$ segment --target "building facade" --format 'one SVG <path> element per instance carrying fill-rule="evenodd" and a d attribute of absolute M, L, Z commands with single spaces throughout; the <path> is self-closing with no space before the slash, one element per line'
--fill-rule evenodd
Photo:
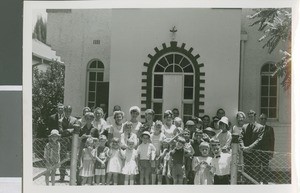
<path fill-rule="evenodd" d="M 280 85 L 280 80 L 271 76 L 274 63 L 280 59 L 278 52 L 279 48 L 269 55 L 258 40 L 262 34 L 258 32 L 256 27 L 249 27 L 250 21 L 245 16 L 251 13 L 251 9 L 194 9 L 110 9 L 72 10 L 68 9 L 48 10 L 47 29 L 47 42 L 61 58 L 65 65 L 65 88 L 64 103 L 73 106 L 73 112 L 74 116 L 81 116 L 83 106 L 104 106 L 110 116 L 114 105 L 120 105 L 129 119 L 128 111 L 131 106 L 136 105 L 142 108 L 142 120 L 144 109 L 151 108 L 155 109 L 157 119 L 161 119 L 163 112 L 168 109 L 178 108 L 182 118 L 186 121 L 191 115 L 200 116 L 206 114 L 214 116 L 218 108 L 223 108 L 227 115 L 234 123 L 236 111 L 241 110 L 246 112 L 252 109 L 259 113 L 264 112 L 271 118 L 269 124 L 275 128 L 276 142 L 275 147 L 277 151 L 290 151 L 290 118 L 290 92 L 282 89 Z"/>

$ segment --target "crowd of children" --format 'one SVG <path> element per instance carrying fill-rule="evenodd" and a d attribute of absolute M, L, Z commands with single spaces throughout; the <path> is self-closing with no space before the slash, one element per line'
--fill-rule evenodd
<path fill-rule="evenodd" d="M 223 109 L 219 109 L 211 124 L 208 115 L 201 118 L 192 118 L 184 124 L 181 118 L 174 117 L 174 113 L 170 110 L 165 111 L 163 123 L 161 120 L 154 121 L 154 112 L 151 108 L 145 111 L 146 122 L 143 124 L 137 119 L 140 114 L 140 109 L 135 106 L 130 108 L 131 119 L 124 122 L 124 112 L 119 108 L 114 108 L 114 112 L 112 117 L 108 117 L 107 122 L 103 118 L 103 110 L 97 107 L 92 113 L 88 108 L 84 108 L 84 116 L 78 121 L 81 126 L 80 135 L 81 144 L 78 156 L 79 156 L 77 183 L 80 185 L 114 185 L 121 184 L 125 185 L 144 184 L 193 184 L 197 185 L 212 184 L 230 184 L 231 151 L 231 138 L 232 132 L 238 133 L 242 123 L 240 119 L 241 111 L 237 115 L 237 125 L 232 127 Z M 49 136 L 50 139 L 45 148 L 45 158 L 50 172 L 46 174 L 46 183 L 49 184 L 49 176 L 50 174 L 53 186 L 55 171 L 59 162 L 60 143 L 57 141 L 60 136 L 59 131 L 54 128 Z"/>

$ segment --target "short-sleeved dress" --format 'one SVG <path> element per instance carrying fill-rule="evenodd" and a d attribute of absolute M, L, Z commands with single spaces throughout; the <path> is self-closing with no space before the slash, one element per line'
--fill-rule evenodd
<path fill-rule="evenodd" d="M 103 164 L 100 162 L 96 160 L 95 165 L 95 175 L 105 175 L 105 171 L 106 165 L 105 163 Z M 107 153 L 109 150 L 109 148 L 105 146 L 106 147 L 103 147 L 99 146 L 96 150 L 96 154 L 99 159 L 101 159 L 101 157 L 105 159 L 106 159 L 107 155 Z"/>
<path fill-rule="evenodd" d="M 193 159 L 192 167 L 195 172 L 194 184 L 196 185 L 205 184 L 213 184 L 213 176 L 211 172 L 210 173 L 210 169 L 212 158 L 210 157 L 206 157 L 198 156 Z M 200 168 L 198 170 L 194 169 L 200 164 Z"/>
<path fill-rule="evenodd" d="M 79 175 L 83 177 L 93 177 L 94 175 L 94 167 L 95 163 L 92 156 L 95 156 L 95 150 L 93 150 L 89 153 L 87 148 L 84 148 L 82 152 L 82 168 Z"/>
<path fill-rule="evenodd" d="M 119 149 L 115 150 L 116 149 L 110 149 L 108 153 L 109 155 L 111 151 L 111 155 L 108 161 L 107 168 L 107 173 L 120 173 L 122 172 L 123 162 L 120 156 L 120 152 L 121 153 Z"/>
<path fill-rule="evenodd" d="M 138 157 L 137 150 L 133 149 L 132 150 L 126 149 L 125 152 L 125 162 L 124 166 L 122 170 L 122 174 L 129 175 L 134 175 L 138 174 L 138 167 L 136 161 L 137 155 Z"/>

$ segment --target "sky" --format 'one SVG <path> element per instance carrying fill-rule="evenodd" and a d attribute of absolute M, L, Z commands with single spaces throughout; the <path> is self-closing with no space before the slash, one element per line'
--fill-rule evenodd
<path fill-rule="evenodd" d="M 45 22 L 46 20 L 47 22 L 47 16 L 46 9 L 35 9 L 34 11 L 33 9 L 32 16 L 32 20 L 33 18 L 32 23 L 32 30 L 33 30 L 38 17 L 41 16 Z"/>

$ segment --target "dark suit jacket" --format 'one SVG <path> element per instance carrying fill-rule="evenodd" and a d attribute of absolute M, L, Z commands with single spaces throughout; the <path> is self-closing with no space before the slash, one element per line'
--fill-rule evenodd
<path fill-rule="evenodd" d="M 263 133 L 264 132 L 261 142 L 261 150 L 268 151 L 274 151 L 275 137 L 274 133 L 274 129 L 270 126 L 266 125 L 264 127 Z"/>
<path fill-rule="evenodd" d="M 68 120 L 66 117 L 63 118 L 59 124 L 59 130 L 62 136 L 62 137 L 71 136 L 72 132 L 71 132 L 66 129 L 74 129 L 74 125 L 77 124 L 79 124 L 78 120 L 75 117 L 71 116 L 70 116 Z"/>
<path fill-rule="evenodd" d="M 240 145 L 243 149 L 245 147 L 249 147 L 253 149 L 261 149 L 261 141 L 263 137 L 264 132 L 263 131 L 263 127 L 261 124 L 254 122 L 256 123 L 250 124 L 249 123 L 244 125 L 243 125 L 240 137 L 239 138 Z"/>
<path fill-rule="evenodd" d="M 49 131 L 54 130 L 52 129 L 57 129 L 58 131 L 59 127 L 59 122 L 58 113 L 51 115 L 48 120 L 48 127 Z"/>

